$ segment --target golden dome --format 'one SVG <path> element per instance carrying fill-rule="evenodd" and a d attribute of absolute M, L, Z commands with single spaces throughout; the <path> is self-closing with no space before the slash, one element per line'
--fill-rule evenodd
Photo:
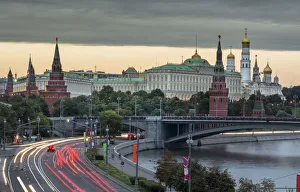
<path fill-rule="evenodd" d="M 197 53 L 197 49 L 195 53 L 192 57 L 193 59 L 196 58 L 202 59 L 201 58 L 201 56 Z"/>
<path fill-rule="evenodd" d="M 247 28 L 245 28 L 245 36 L 243 40 L 242 39 L 242 44 L 250 44 L 250 41 L 247 36 Z"/>
<path fill-rule="evenodd" d="M 250 41 L 246 35 L 242 41 L 242 44 L 249 44 L 250 42 Z"/>
<path fill-rule="evenodd" d="M 271 74 L 272 73 L 272 69 L 270 67 L 268 62 L 267 65 L 264 69 L 263 72 L 265 74 Z"/>

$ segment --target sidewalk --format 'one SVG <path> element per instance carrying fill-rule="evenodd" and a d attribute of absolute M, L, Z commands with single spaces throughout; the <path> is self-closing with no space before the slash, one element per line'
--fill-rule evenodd
<path fill-rule="evenodd" d="M 113 160 L 111 154 L 114 154 L 114 149 L 115 145 L 110 145 L 109 148 L 109 157 L 108 162 L 120 170 L 131 176 L 136 176 L 136 167 L 134 163 L 134 165 L 130 164 L 123 160 L 124 157 L 121 156 L 121 158 L 118 156 L 114 155 L 114 156 Z M 141 166 L 139 166 L 138 175 L 139 177 L 143 177 L 149 180 L 153 180 L 158 182 L 155 178 L 155 173 L 150 170 L 148 171 L 144 170 L 143 166 L 141 170 Z M 124 165 L 122 167 L 121 164 L 122 160 L 124 163 Z"/>

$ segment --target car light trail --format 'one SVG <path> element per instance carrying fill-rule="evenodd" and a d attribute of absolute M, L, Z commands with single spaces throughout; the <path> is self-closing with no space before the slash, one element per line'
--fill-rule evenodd
<path fill-rule="evenodd" d="M 36 191 L 31 184 L 30 186 L 29 184 L 29 187 L 32 192 L 36 192 Z"/>
<path fill-rule="evenodd" d="M 6 165 L 7 158 L 5 158 L 3 164 L 2 174 L 3 176 L 5 186 L 6 184 L 7 186 L 7 178 L 5 173 Z"/>
<path fill-rule="evenodd" d="M 24 192 L 29 192 L 23 182 L 19 176 L 18 175 L 17 179 L 21 186 Z"/>

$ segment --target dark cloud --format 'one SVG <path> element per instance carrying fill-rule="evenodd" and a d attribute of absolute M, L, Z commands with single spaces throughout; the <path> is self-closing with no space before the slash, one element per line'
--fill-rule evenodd
<path fill-rule="evenodd" d="M 123 45 L 174 46 L 178 47 L 195 46 L 195 34 L 198 33 L 199 47 L 216 47 L 216 40 L 219 33 L 223 36 L 223 48 L 231 45 L 236 48 L 240 48 L 240 44 L 244 34 L 244 28 L 248 27 L 248 34 L 253 48 L 262 49 L 287 50 L 299 50 L 300 19 L 298 12 L 300 12 L 300 1 L 296 0 L 283 1 L 279 0 L 201 0 L 154 0 L 148 1 L 142 0 L 44 0 L 0 0 L 0 41 L 29 42 L 53 42 L 55 36 L 60 37 L 61 41 L 65 43 L 100 45 Z"/>

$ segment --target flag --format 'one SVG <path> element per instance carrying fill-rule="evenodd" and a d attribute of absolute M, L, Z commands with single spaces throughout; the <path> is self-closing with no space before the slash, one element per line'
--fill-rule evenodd
<path fill-rule="evenodd" d="M 300 175 L 297 175 L 296 178 L 296 192 L 300 192 Z"/>
<path fill-rule="evenodd" d="M 103 143 L 103 156 L 106 161 L 106 156 L 107 144 L 105 143 Z"/>
<path fill-rule="evenodd" d="M 133 156 L 132 156 L 133 158 L 133 162 L 136 163 L 137 157 L 137 144 L 133 144 Z"/>
<path fill-rule="evenodd" d="M 184 172 L 184 181 L 188 181 L 189 179 L 188 167 L 189 163 L 189 157 L 187 156 L 183 156 L 182 160 L 183 158 Z"/>

